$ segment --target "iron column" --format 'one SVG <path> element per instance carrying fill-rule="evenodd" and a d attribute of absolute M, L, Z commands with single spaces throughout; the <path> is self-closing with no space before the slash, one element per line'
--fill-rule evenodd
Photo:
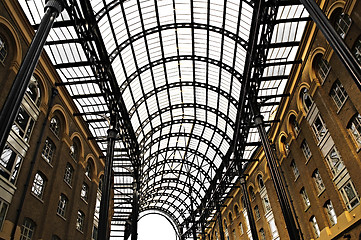
<path fill-rule="evenodd" d="M 320 8 L 317 4 L 315 0 L 300 0 L 301 2 L 307 10 L 311 17 L 323 34 L 344 65 L 351 75 L 357 86 L 361 91 L 361 70 L 360 66 L 355 58 L 352 54 L 350 50 L 336 31 Z"/>
<path fill-rule="evenodd" d="M 100 211 L 98 231 L 98 240 L 104 240 L 108 239 L 108 235 L 109 235 L 108 231 L 109 227 L 108 225 L 109 219 L 109 208 L 111 196 L 111 189 L 112 181 L 111 183 L 112 175 L 112 167 L 113 163 L 114 151 L 115 142 L 118 132 L 116 114 L 111 114 L 110 126 L 107 132 L 108 136 L 107 137 L 107 148 L 105 161 L 104 178 L 104 183 L 102 189 L 102 194 L 100 207 Z"/>
<path fill-rule="evenodd" d="M 264 126 L 263 116 L 259 113 L 259 107 L 256 102 L 251 102 L 251 108 L 252 114 L 254 117 L 254 122 L 257 128 L 262 144 L 271 175 L 278 198 L 280 205 L 284 218 L 290 239 L 295 240 L 299 240 L 300 238 L 299 232 L 296 226 L 291 209 L 289 203 L 288 197 L 286 192 L 285 187 L 280 174 L 275 157 L 272 151 Z"/>
<path fill-rule="evenodd" d="M 22 62 L 18 72 L 15 78 L 6 100 L 2 108 L 0 116 L 0 151 L 2 152 L 14 121 L 16 117 L 31 77 L 37 64 L 44 46 L 46 39 L 55 20 L 64 8 L 64 4 L 63 0 L 50 0 L 46 2 L 45 8 L 45 12 L 38 29 Z"/>
<path fill-rule="evenodd" d="M 139 186 L 137 181 L 138 180 L 134 180 L 133 185 L 133 197 L 132 216 L 132 229 L 131 240 L 137 240 L 138 233 L 137 230 L 138 229 L 137 227 L 139 212 L 139 208 L 138 204 L 139 200 L 139 195 L 138 190 L 139 192 Z M 137 177 L 135 178 L 137 179 Z"/>
<path fill-rule="evenodd" d="M 259 239 L 258 237 L 257 230 L 254 217 L 250 202 L 248 193 L 246 185 L 246 181 L 245 176 L 241 176 L 240 181 L 241 186 L 244 199 L 245 206 L 247 211 L 248 217 L 249 222 L 252 236 L 253 240 L 257 240 Z"/>
<path fill-rule="evenodd" d="M 222 220 L 222 216 L 221 211 L 219 204 L 218 199 L 216 199 L 216 210 L 218 213 L 218 222 L 219 230 L 220 240 L 225 240 L 224 235 Z"/>

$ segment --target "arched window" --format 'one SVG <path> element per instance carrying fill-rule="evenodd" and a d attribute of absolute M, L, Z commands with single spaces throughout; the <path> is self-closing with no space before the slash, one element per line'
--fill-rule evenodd
<path fill-rule="evenodd" d="M 90 163 L 88 162 L 85 170 L 85 174 L 90 180 L 92 176 L 91 175 L 92 168 L 91 167 Z"/>
<path fill-rule="evenodd" d="M 30 98 L 35 104 L 37 106 L 39 106 L 40 105 L 41 95 L 39 84 L 37 79 L 33 76 L 32 76 L 30 80 L 30 82 L 26 91 L 27 94 Z"/>
<path fill-rule="evenodd" d="M 59 137 L 60 129 L 60 122 L 58 117 L 54 116 L 55 117 L 52 117 L 50 121 L 50 125 L 49 127 L 52 132 L 57 136 Z"/>
<path fill-rule="evenodd" d="M 310 221 L 311 225 L 313 228 L 315 236 L 317 239 L 320 235 L 320 230 L 316 220 L 315 216 L 312 216 L 309 221 Z"/>
<path fill-rule="evenodd" d="M 67 163 L 66 165 L 64 177 L 64 181 L 71 186 L 72 184 L 72 179 L 74 171 L 74 169 L 70 163 Z"/>
<path fill-rule="evenodd" d="M 98 188 L 99 191 L 102 192 L 104 181 L 104 175 L 101 175 L 100 178 Z"/>
<path fill-rule="evenodd" d="M 77 216 L 76 229 L 82 232 L 83 232 L 84 224 L 85 214 L 81 211 L 79 209 Z"/>
<path fill-rule="evenodd" d="M 330 73 L 331 67 L 326 59 L 323 58 L 321 54 L 318 54 L 316 58 L 315 57 L 317 74 L 322 84 L 325 81 L 329 73 Z"/>
<path fill-rule="evenodd" d="M 239 208 L 237 204 L 234 206 L 234 211 L 237 217 L 239 216 Z"/>
<path fill-rule="evenodd" d="M 21 233 L 20 240 L 29 240 L 33 239 L 33 237 L 35 230 L 36 225 L 34 221 L 29 218 L 25 218 L 23 224 L 21 228 Z"/>
<path fill-rule="evenodd" d="M 296 116 L 292 114 L 289 119 L 290 126 L 292 127 L 292 130 L 295 136 L 297 136 L 298 135 L 300 131 L 300 127 L 297 120 L 296 121 Z"/>
<path fill-rule="evenodd" d="M 308 92 L 307 88 L 303 88 L 301 95 L 304 109 L 305 109 L 306 113 L 309 111 L 313 103 L 313 101 L 311 97 Z"/>
<path fill-rule="evenodd" d="M 337 222 L 337 216 L 332 204 L 333 203 L 329 200 L 327 200 L 324 205 L 324 208 L 328 216 L 331 226 L 335 225 Z"/>
<path fill-rule="evenodd" d="M 287 143 L 286 138 L 287 137 L 283 136 L 281 138 L 282 147 L 285 154 L 288 155 L 290 151 L 290 147 L 288 141 Z"/>
<path fill-rule="evenodd" d="M 349 15 L 345 13 L 343 13 L 341 8 L 338 8 L 332 13 L 331 18 L 331 23 L 333 23 L 333 25 L 337 33 L 344 39 L 352 23 L 352 21 Z"/>
<path fill-rule="evenodd" d="M 52 239 L 50 240 L 61 240 L 60 237 L 59 237 L 56 235 L 52 235 Z"/>
<path fill-rule="evenodd" d="M 358 147 L 361 147 L 361 116 L 358 112 L 357 114 L 353 116 L 348 125 L 348 128 L 351 133 L 352 136 L 356 143 L 357 143 Z"/>
<path fill-rule="evenodd" d="M 264 184 L 262 176 L 259 174 L 257 177 L 257 179 L 259 186 L 260 189 L 263 189 L 265 185 Z"/>
<path fill-rule="evenodd" d="M 329 94 L 335 103 L 338 109 L 340 109 L 346 101 L 348 97 L 348 95 L 346 91 L 343 86 L 339 80 L 336 80 L 332 86 Z"/>
<path fill-rule="evenodd" d="M 85 202 L 89 202 L 88 201 L 89 188 L 87 184 L 83 182 L 83 183 L 81 191 L 81 200 L 82 198 Z"/>
<path fill-rule="evenodd" d="M 322 179 L 318 169 L 317 169 L 313 172 L 312 177 L 315 183 L 317 191 L 320 194 L 325 188 L 325 186 Z"/>
<path fill-rule="evenodd" d="M 231 212 L 229 212 L 228 216 L 230 223 L 231 225 L 233 221 L 233 217 Z"/>
<path fill-rule="evenodd" d="M 260 235 L 260 240 L 266 240 L 266 236 L 263 228 L 262 227 L 259 231 Z"/>
<path fill-rule="evenodd" d="M 4 63 L 5 60 L 7 55 L 7 47 L 4 39 L 0 36 L 0 62 L 3 63 Z"/>
<path fill-rule="evenodd" d="M 34 178 L 33 184 L 32 187 L 32 193 L 38 197 L 38 198 L 42 199 L 44 192 L 46 183 L 46 179 L 45 177 L 42 173 L 38 172 L 37 172 Z"/>
<path fill-rule="evenodd" d="M 78 157 L 78 149 L 77 144 L 73 143 L 74 144 L 70 146 L 69 153 L 73 160 L 77 161 Z"/>
<path fill-rule="evenodd" d="M 354 45 L 352 49 L 352 52 L 354 56 L 360 65 L 361 63 L 361 36 L 359 36 L 357 40 L 356 40 Z"/>
<path fill-rule="evenodd" d="M 45 160 L 51 164 L 54 156 L 55 150 L 56 149 L 55 145 L 51 139 L 47 138 L 44 145 L 42 152 L 42 156 Z"/>
<path fill-rule="evenodd" d="M 249 193 L 251 201 L 255 200 L 255 196 L 256 198 L 254 191 L 254 189 L 251 185 L 249 188 Z"/>
<path fill-rule="evenodd" d="M 59 200 L 57 210 L 57 214 L 58 214 L 63 217 L 67 216 L 66 215 L 66 210 L 68 202 L 68 198 L 63 194 L 61 194 L 59 198 Z"/>

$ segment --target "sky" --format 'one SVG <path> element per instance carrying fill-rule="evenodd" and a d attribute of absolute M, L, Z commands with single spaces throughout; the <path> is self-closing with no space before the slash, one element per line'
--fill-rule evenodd
<path fill-rule="evenodd" d="M 138 240 L 176 240 L 176 235 L 171 225 L 164 217 L 157 214 L 151 214 L 145 216 L 138 221 Z"/>

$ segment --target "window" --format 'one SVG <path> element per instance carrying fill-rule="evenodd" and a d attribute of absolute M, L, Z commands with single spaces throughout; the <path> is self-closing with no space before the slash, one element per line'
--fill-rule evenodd
<path fill-rule="evenodd" d="M 306 141 L 307 140 L 303 140 L 303 142 L 301 144 L 301 148 L 304 155 L 307 161 L 311 158 L 312 154 L 310 149 Z"/>
<path fill-rule="evenodd" d="M 101 193 L 102 191 L 104 180 L 104 175 L 101 175 L 100 178 L 98 188 L 98 189 Z"/>
<path fill-rule="evenodd" d="M 337 216 L 334 209 L 331 201 L 329 200 L 324 204 L 324 208 L 328 216 L 329 220 L 331 224 L 331 226 L 335 225 L 337 222 Z"/>
<path fill-rule="evenodd" d="M 90 163 L 88 163 L 85 170 L 85 174 L 90 180 L 91 178 L 91 167 Z"/>
<path fill-rule="evenodd" d="M 281 142 L 282 144 L 280 145 L 283 145 L 283 150 L 286 155 L 288 155 L 290 151 L 290 147 L 288 142 L 286 142 L 286 138 L 287 137 L 283 136 L 281 138 Z"/>
<path fill-rule="evenodd" d="M 326 134 L 327 130 L 326 126 L 323 120 L 319 114 L 318 114 L 315 119 L 312 125 L 312 128 L 318 142 L 320 142 Z"/>
<path fill-rule="evenodd" d="M 349 180 L 341 187 L 340 191 L 343 199 L 349 211 L 353 209 L 354 207 L 358 205 L 360 200 L 355 188 L 351 180 Z"/>
<path fill-rule="evenodd" d="M 316 220 L 315 216 L 312 216 L 310 219 L 311 226 L 313 227 L 315 236 L 317 239 L 320 235 L 320 230 Z"/>
<path fill-rule="evenodd" d="M 263 189 L 264 185 L 265 187 L 262 176 L 260 175 L 258 175 L 257 178 L 260 190 L 261 189 Z"/>
<path fill-rule="evenodd" d="M 266 236 L 263 228 L 262 227 L 259 231 L 260 236 L 260 240 L 266 240 Z"/>
<path fill-rule="evenodd" d="M 354 139 L 359 147 L 361 147 L 361 116 L 360 114 L 356 114 L 351 120 L 348 127 L 350 131 L 351 132 Z"/>
<path fill-rule="evenodd" d="M 240 236 L 241 234 L 242 236 L 244 232 L 242 222 L 240 222 L 239 225 Z"/>
<path fill-rule="evenodd" d="M 85 183 L 83 183 L 81 193 L 81 199 L 83 199 L 86 203 L 88 200 L 88 196 L 89 188 L 87 184 Z"/>
<path fill-rule="evenodd" d="M 258 206 L 257 205 L 254 207 L 254 211 L 256 219 L 256 220 L 260 219 L 261 216 L 259 210 Z"/>
<path fill-rule="evenodd" d="M 62 240 L 56 235 L 52 235 L 52 240 Z"/>
<path fill-rule="evenodd" d="M 275 223 L 274 218 L 272 218 L 269 222 L 270 230 L 272 235 L 272 239 L 278 239 L 279 236 L 276 224 Z"/>
<path fill-rule="evenodd" d="M 229 219 L 231 225 L 233 222 L 233 216 L 231 212 L 230 211 L 228 215 Z"/>
<path fill-rule="evenodd" d="M 249 192 L 251 201 L 255 200 L 255 196 L 256 198 L 254 191 L 254 189 L 251 185 L 249 188 Z"/>
<path fill-rule="evenodd" d="M 25 217 L 24 222 L 21 228 L 21 233 L 20 240 L 31 240 L 34 234 L 36 224 L 30 219 Z"/>
<path fill-rule="evenodd" d="M 302 188 L 300 192 L 302 198 L 306 209 L 311 205 L 307 194 L 304 188 Z"/>
<path fill-rule="evenodd" d="M 354 56 L 358 62 L 359 63 L 361 64 L 361 35 L 356 41 L 352 49 L 352 52 Z"/>
<path fill-rule="evenodd" d="M 93 226 L 92 239 L 93 240 L 97 240 L 98 238 L 97 237 L 98 233 L 98 229 L 97 226 Z"/>
<path fill-rule="evenodd" d="M 39 84 L 37 80 L 33 75 L 30 80 L 30 82 L 26 91 L 26 93 L 36 106 L 39 106 L 40 104 L 41 96 Z"/>
<path fill-rule="evenodd" d="M 58 214 L 63 217 L 65 217 L 67 204 L 68 204 L 68 200 L 66 196 L 63 194 L 61 194 L 59 198 L 59 200 L 57 210 L 57 214 Z"/>
<path fill-rule="evenodd" d="M 20 106 L 19 111 L 12 126 L 13 131 L 17 133 L 21 139 L 23 139 L 25 142 L 29 142 L 30 136 L 32 132 L 34 125 L 35 121 L 34 120 L 30 115 L 24 108 L 23 106 Z"/>
<path fill-rule="evenodd" d="M 7 47 L 3 38 L 0 35 L 0 62 L 3 63 L 4 63 L 5 60 L 7 55 Z"/>
<path fill-rule="evenodd" d="M 60 128 L 59 120 L 56 116 L 52 118 L 51 118 L 50 122 L 50 126 L 49 127 L 52 132 L 57 136 L 59 136 Z"/>
<path fill-rule="evenodd" d="M 335 176 L 344 168 L 344 165 L 340 155 L 339 154 L 335 146 L 333 146 L 330 151 L 326 157 L 327 162 L 334 177 Z"/>
<path fill-rule="evenodd" d="M 48 137 L 45 141 L 45 143 L 42 152 L 42 156 L 47 162 L 52 163 L 53 158 L 54 154 L 56 147 L 55 149 L 55 145 Z"/>
<path fill-rule="evenodd" d="M 77 146 L 76 144 L 72 144 L 74 145 L 70 146 L 69 153 L 73 160 L 77 161 L 78 155 L 78 151 Z"/>
<path fill-rule="evenodd" d="M 237 217 L 239 216 L 239 208 L 237 204 L 234 206 L 234 211 Z"/>
<path fill-rule="evenodd" d="M 233 239 L 236 240 L 236 233 L 234 229 L 233 228 L 232 233 Z"/>
<path fill-rule="evenodd" d="M 303 88 L 301 95 L 302 97 L 303 106 L 305 110 L 306 114 L 309 111 L 313 103 L 313 101 L 311 97 L 308 92 L 307 88 Z"/>
<path fill-rule="evenodd" d="M 300 131 L 300 127 L 296 119 L 296 116 L 292 114 L 290 118 L 290 125 L 292 126 L 292 130 L 293 130 L 295 136 L 297 136 L 298 135 Z"/>
<path fill-rule="evenodd" d="M 83 232 L 83 229 L 85 216 L 83 212 L 79 210 L 77 215 L 76 228 L 78 230 L 82 232 Z"/>
<path fill-rule="evenodd" d="M 0 158 L 0 174 L 5 178 L 11 182 L 13 184 L 15 184 L 17 179 L 18 175 L 22 162 L 22 157 L 6 144 Z"/>
<path fill-rule="evenodd" d="M 329 73 L 331 68 L 328 62 L 328 61 L 321 57 L 320 57 L 317 61 L 318 66 L 317 71 L 319 77 L 322 83 L 323 82 L 324 82 L 327 77 Z"/>
<path fill-rule="evenodd" d="M 74 171 L 74 169 L 70 163 L 67 163 L 66 165 L 64 177 L 64 181 L 71 186 L 72 182 L 72 178 Z"/>
<path fill-rule="evenodd" d="M 7 213 L 8 207 L 8 203 L 3 200 L 0 197 L 0 232 L 2 231 L 2 227 L 5 220 L 6 215 Z"/>
<path fill-rule="evenodd" d="M 262 200 L 264 207 L 265 211 L 265 215 L 266 214 L 271 211 L 271 206 L 267 195 L 263 197 Z"/>
<path fill-rule="evenodd" d="M 291 165 L 290 165 L 294 175 L 296 181 L 297 177 L 298 178 L 300 174 L 299 175 L 299 171 L 296 165 L 294 160 L 292 160 L 291 163 Z"/>
<path fill-rule="evenodd" d="M 338 109 L 340 109 L 346 101 L 348 96 L 343 86 L 339 80 L 336 80 L 332 86 L 332 87 L 330 91 L 330 95 L 334 101 Z"/>
<path fill-rule="evenodd" d="M 46 183 L 46 179 L 45 177 L 42 173 L 38 172 L 37 172 L 34 178 L 32 189 L 32 193 L 39 198 L 42 199 L 44 192 Z"/>
<path fill-rule="evenodd" d="M 312 177 L 315 183 L 316 187 L 316 188 L 318 192 L 319 193 L 323 192 L 323 191 L 325 188 L 325 186 L 322 179 L 318 169 L 317 169 L 313 172 Z"/>
<path fill-rule="evenodd" d="M 352 21 L 350 17 L 350 16 L 345 13 L 340 13 L 336 21 L 335 29 L 338 34 L 344 39 L 351 25 Z"/>

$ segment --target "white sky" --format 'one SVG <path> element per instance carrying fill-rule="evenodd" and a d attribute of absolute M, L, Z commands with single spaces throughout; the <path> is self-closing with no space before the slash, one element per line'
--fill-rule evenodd
<path fill-rule="evenodd" d="M 138 240 L 176 240 L 176 236 L 174 231 L 170 223 L 163 217 L 157 214 L 150 214 L 140 219 L 138 223 Z"/>

